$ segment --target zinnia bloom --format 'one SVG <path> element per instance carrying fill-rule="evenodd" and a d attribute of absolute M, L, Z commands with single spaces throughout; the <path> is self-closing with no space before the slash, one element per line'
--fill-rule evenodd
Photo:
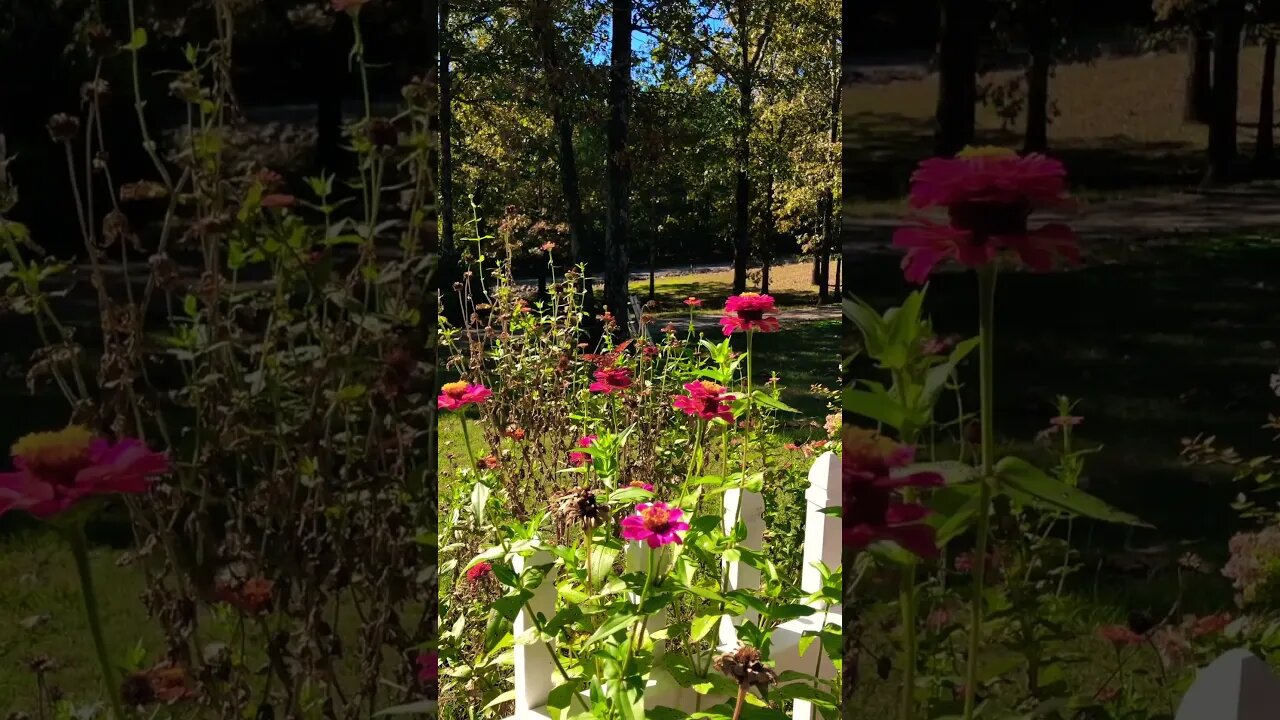
<path fill-rule="evenodd" d="M 922 284 L 940 262 L 951 259 L 971 268 L 992 262 L 1003 250 L 1010 250 L 1021 262 L 1038 271 L 1050 270 L 1056 257 L 1073 263 L 1079 261 L 1079 249 L 1074 231 L 1059 222 L 1029 229 L 1028 218 L 1033 211 L 1070 206 L 1072 202 L 1066 190 L 1066 170 L 1059 161 L 1037 154 L 1024 156 L 999 148 L 968 148 L 954 158 L 932 158 L 921 162 L 913 176 L 909 201 L 913 208 L 946 207 L 950 223 L 942 225 L 923 218 L 915 218 L 912 225 L 896 231 L 893 244 L 907 250 L 903 266 L 907 280 Z"/>
<path fill-rule="evenodd" d="M 441 394 L 438 399 L 438 409 L 443 410 L 457 410 L 469 404 L 478 404 L 482 403 L 492 396 L 492 391 L 482 385 L 468 383 L 464 381 L 446 383 L 441 389 Z"/>
<path fill-rule="evenodd" d="M 683 302 L 687 307 L 694 308 L 701 307 L 703 302 L 702 300 L 693 296 L 691 296 L 686 298 Z"/>
<path fill-rule="evenodd" d="M 842 464 L 844 499 L 843 515 L 845 542 L 855 548 L 864 548 L 877 541 L 891 541 L 920 557 L 932 557 L 938 554 L 934 529 L 921 522 L 929 512 L 921 504 L 900 502 L 895 496 L 896 491 L 905 487 L 935 487 L 944 484 L 943 476 L 932 472 L 921 472 L 893 475 L 892 471 L 910 466 L 914 460 L 914 448 L 900 445 L 872 431 L 849 427 L 845 431 Z"/>
<path fill-rule="evenodd" d="M 296 199 L 293 195 L 280 193 L 276 193 L 265 195 L 261 200 L 261 206 L 265 208 L 274 208 L 291 207 L 296 203 Z"/>
<path fill-rule="evenodd" d="M 466 571 L 466 577 L 469 582 L 475 583 L 483 580 L 491 574 L 492 570 L 492 565 L 487 562 L 481 562 Z"/>
<path fill-rule="evenodd" d="M 640 503 L 636 507 L 636 513 L 621 520 L 621 535 L 624 539 L 647 542 L 650 548 L 657 548 L 670 543 L 683 543 L 677 532 L 689 530 L 689 523 L 679 521 L 683 514 L 683 509 L 668 506 L 665 502 Z"/>
<path fill-rule="evenodd" d="M 128 493 L 137 494 L 148 491 L 154 477 L 168 471 L 169 465 L 167 454 L 150 451 L 139 439 L 124 439 L 116 444 L 94 436 L 90 430 L 79 426 L 72 426 L 60 431 L 36 433 L 23 437 L 11 448 L 15 472 L 0 474 L 0 516 L 10 510 L 24 510 L 37 518 L 48 518 L 61 513 L 88 496 Z"/>
<path fill-rule="evenodd" d="M 632 480 L 628 486 L 632 488 L 641 489 L 650 492 L 654 491 L 654 486 L 650 483 L 637 480 Z"/>
<path fill-rule="evenodd" d="M 576 467 L 591 463 L 593 459 L 589 453 L 574 451 L 570 453 L 570 464 Z M 597 438 L 597 435 L 587 435 L 578 440 L 578 446 L 584 448 L 591 447 Z"/>
<path fill-rule="evenodd" d="M 776 332 L 781 327 L 776 317 L 766 317 L 765 314 L 775 312 L 775 301 L 772 296 L 751 292 L 745 292 L 727 299 L 720 323 L 726 337 L 739 330 L 745 331 Z"/>
<path fill-rule="evenodd" d="M 715 383 L 703 380 L 684 384 L 688 394 L 673 397 L 673 406 L 689 415 L 708 421 L 719 418 L 732 425 L 734 418 L 729 404 L 736 396 L 726 392 L 724 387 Z"/>
<path fill-rule="evenodd" d="M 1129 628 L 1121 625 L 1110 625 L 1101 627 L 1098 629 L 1099 636 L 1111 643 L 1114 647 L 1118 648 L 1126 646 L 1142 644 L 1144 640 L 1143 636 L 1135 632 Z"/>
<path fill-rule="evenodd" d="M 425 683 L 436 682 L 438 678 L 438 655 L 435 653 L 428 653 L 424 652 L 417 655 L 416 662 L 418 669 L 417 677 L 420 681 Z"/>
<path fill-rule="evenodd" d="M 595 381 L 589 385 L 590 392 L 609 394 L 622 391 L 632 386 L 631 371 L 627 368 L 614 367 L 597 370 L 593 375 Z"/>

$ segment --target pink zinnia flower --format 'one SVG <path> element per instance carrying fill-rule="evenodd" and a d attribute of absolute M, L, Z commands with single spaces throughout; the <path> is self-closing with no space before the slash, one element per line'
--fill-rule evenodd
<path fill-rule="evenodd" d="M 71 426 L 61 431 L 36 433 L 23 437 L 11 448 L 15 472 L 0 474 L 0 516 L 10 510 L 24 510 L 37 518 L 48 518 L 61 513 L 87 497 L 98 495 L 145 493 L 150 487 L 154 477 L 169 471 L 169 462 L 166 453 L 151 452 L 139 439 L 124 439 L 116 444 L 94 436 L 90 430 L 79 426 Z"/>
<path fill-rule="evenodd" d="M 693 308 L 702 307 L 703 301 L 696 297 L 691 296 L 686 298 L 683 302 L 687 307 Z"/>
<path fill-rule="evenodd" d="M 457 410 L 469 404 L 478 404 L 482 403 L 492 396 L 492 391 L 482 385 L 468 383 L 463 381 L 444 384 L 441 389 L 441 394 L 438 399 L 438 409 L 443 410 Z"/>
<path fill-rule="evenodd" d="M 877 541 L 891 541 L 920 557 L 932 557 L 938 554 L 934 529 L 922 522 L 929 512 L 922 504 L 899 502 L 894 493 L 904 487 L 935 487 L 944 484 L 943 476 L 930 472 L 918 472 L 893 476 L 892 471 L 910 466 L 914 460 L 914 448 L 899 445 L 873 431 L 850 427 L 846 429 L 843 446 L 842 470 L 844 493 L 843 513 L 845 542 L 855 548 L 864 548 Z"/>
<path fill-rule="evenodd" d="M 438 654 L 424 652 L 417 655 L 416 662 L 418 669 L 417 677 L 420 681 L 426 683 L 436 682 L 438 678 Z"/>
<path fill-rule="evenodd" d="M 725 422 L 732 424 L 734 420 L 731 407 L 728 403 L 735 399 L 735 395 L 726 392 L 724 387 L 715 383 L 703 380 L 684 384 L 688 394 L 673 397 L 672 406 L 707 422 L 721 417 Z"/>
<path fill-rule="evenodd" d="M 593 459 L 589 453 L 574 451 L 570 453 L 570 464 L 576 467 L 591 463 Z M 578 446 L 584 448 L 591 447 L 597 438 L 597 435 L 587 435 L 578 440 Z"/>
<path fill-rule="evenodd" d="M 677 532 L 689 530 L 689 524 L 679 520 L 684 511 L 679 508 L 671 507 L 663 502 L 637 504 L 636 513 L 621 520 L 621 535 L 624 539 L 647 542 L 651 548 L 657 548 L 670 543 L 683 543 Z"/>
<path fill-rule="evenodd" d="M 1068 426 L 1075 426 L 1080 424 L 1083 422 L 1084 418 L 1080 416 L 1058 416 L 1050 419 L 1050 424 L 1057 427 Z"/>
<path fill-rule="evenodd" d="M 595 382 L 591 383 L 589 387 L 590 392 L 609 394 L 622 391 L 632 386 L 631 371 L 627 368 L 605 368 L 594 372 Z"/>
<path fill-rule="evenodd" d="M 654 490 L 654 486 L 652 484 L 644 482 L 638 480 L 634 480 L 629 483 L 629 487 L 638 489 L 642 489 L 646 491 L 651 492 Z"/>
<path fill-rule="evenodd" d="M 776 317 L 765 317 L 765 313 L 772 313 L 776 310 L 774 297 L 753 292 L 745 292 L 727 299 L 720 323 L 726 337 L 739 330 L 746 331 L 775 332 L 781 329 Z"/>
<path fill-rule="evenodd" d="M 949 213 L 950 224 L 943 225 L 917 216 L 911 225 L 895 232 L 894 244 L 907 250 L 903 265 L 907 280 L 922 284 L 940 262 L 950 259 L 969 267 L 980 267 L 994 260 L 1003 250 L 1009 250 L 1023 263 L 1040 272 L 1051 269 L 1055 258 L 1078 263 L 1079 251 L 1076 235 L 1068 226 L 1056 223 L 1033 229 L 1027 226 L 1032 211 L 1072 205 L 1065 183 L 1066 170 L 1059 161 L 1037 154 L 1023 156 L 998 148 L 968 148 L 954 158 L 932 158 L 921 162 L 913 176 L 909 201 L 913 208 L 945 207 Z"/>
<path fill-rule="evenodd" d="M 1142 644 L 1144 640 L 1143 636 L 1135 632 L 1129 628 L 1121 625 L 1111 625 L 1100 627 L 1098 631 L 1099 636 L 1111 643 L 1116 648 L 1127 646 Z"/>
<path fill-rule="evenodd" d="M 288 194 L 277 193 L 265 195 L 261 200 L 261 206 L 265 208 L 274 208 L 289 207 L 294 205 L 296 201 L 295 196 Z"/>
<path fill-rule="evenodd" d="M 371 0 L 332 0 L 331 4 L 333 9 L 338 12 L 354 13 L 359 11 L 361 7 Z"/>

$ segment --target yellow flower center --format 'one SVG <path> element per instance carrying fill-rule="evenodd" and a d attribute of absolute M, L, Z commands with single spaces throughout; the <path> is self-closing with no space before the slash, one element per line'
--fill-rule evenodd
<path fill-rule="evenodd" d="M 898 446 L 896 442 L 872 430 L 854 427 L 844 429 L 843 448 L 844 452 L 862 458 L 884 458 L 890 455 Z"/>
<path fill-rule="evenodd" d="M 1016 151 L 1006 148 L 995 146 L 967 146 L 957 153 L 957 157 L 962 159 L 988 157 L 1017 157 Z"/>
<path fill-rule="evenodd" d="M 648 530 L 655 533 L 664 533 L 668 531 L 670 527 L 670 513 L 668 509 L 655 507 L 651 506 L 641 513 L 643 520 L 644 527 Z"/>
<path fill-rule="evenodd" d="M 701 381 L 701 386 L 706 393 L 718 395 L 723 392 L 724 388 L 721 386 L 713 382 L 703 380 L 705 381 Z"/>
<path fill-rule="evenodd" d="M 465 392 L 468 386 L 468 384 L 464 381 L 458 381 L 456 382 L 447 383 L 442 386 L 442 391 L 445 395 L 456 398 L 461 397 Z"/>
<path fill-rule="evenodd" d="M 89 448 L 94 436 L 90 430 L 81 426 L 70 426 L 62 430 L 29 434 L 18 440 L 12 447 L 11 454 L 21 460 L 25 467 L 33 473 L 47 479 L 68 482 L 74 479 L 74 474 L 86 464 Z"/>

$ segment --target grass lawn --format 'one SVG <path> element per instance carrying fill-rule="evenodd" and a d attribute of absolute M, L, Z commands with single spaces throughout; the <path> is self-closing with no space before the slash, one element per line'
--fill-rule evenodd
<path fill-rule="evenodd" d="M 73 560 L 65 544 L 47 531 L 23 531 L 5 539 L 0 556 L 0 576 L 6 579 L 0 587 L 0 686 L 0 709 L 35 713 L 36 676 L 27 669 L 28 660 L 45 655 L 56 661 L 56 668 L 46 675 L 46 683 L 61 688 L 68 699 L 77 704 L 89 704 L 102 698 L 100 674 L 92 648 Z M 124 654 L 140 642 L 153 660 L 164 651 L 160 630 L 148 619 L 140 598 L 145 583 L 141 568 L 115 566 L 121 551 L 95 547 L 91 556 L 107 641 L 118 654 L 116 660 L 123 662 Z"/>
<path fill-rule="evenodd" d="M 733 272 L 729 271 L 670 276 L 655 278 L 655 299 L 658 304 L 656 315 L 660 317 L 688 317 L 688 308 L 682 303 L 687 297 L 694 296 L 704 301 L 698 315 L 718 315 L 732 292 Z M 783 264 L 772 268 L 770 278 L 770 295 L 776 298 L 779 308 L 815 307 L 817 300 L 817 288 L 812 281 L 812 261 Z M 631 292 L 643 301 L 648 299 L 649 283 L 645 280 L 630 283 Z M 748 276 L 748 290 L 760 291 L 759 268 L 754 268 Z"/>
<path fill-rule="evenodd" d="M 1196 184 L 1202 173 L 1208 128 L 1182 121 L 1186 56 L 1181 53 L 1161 53 L 1130 57 L 1118 57 L 1058 66 L 1050 83 L 1050 101 L 1059 111 L 1049 126 L 1050 152 L 1065 161 L 1071 172 L 1073 190 L 1088 200 Z M 879 84 L 850 84 L 843 93 L 844 136 L 844 190 L 847 208 L 859 213 L 893 213 L 904 196 L 912 167 L 931 152 L 933 116 L 937 97 L 937 74 L 918 79 L 908 79 Z M 1258 116 L 1263 50 L 1249 46 L 1242 51 L 1239 89 L 1240 153 L 1247 158 L 1252 152 Z M 978 143 L 1021 147 L 1023 119 L 1006 128 L 992 108 L 978 105 Z M 1015 75 L 1016 71 L 1002 71 L 981 79 L 1001 84 Z"/>

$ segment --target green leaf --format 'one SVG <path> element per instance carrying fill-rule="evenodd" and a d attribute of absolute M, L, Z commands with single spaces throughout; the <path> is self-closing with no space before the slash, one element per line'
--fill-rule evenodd
<path fill-rule="evenodd" d="M 872 392 L 847 387 L 842 393 L 842 406 L 845 411 L 851 412 L 890 426 L 896 429 L 901 427 L 907 417 L 905 409 L 884 390 Z"/>
<path fill-rule="evenodd" d="M 709 633 L 712 629 L 716 627 L 722 616 L 718 614 L 712 615 L 704 615 L 696 617 L 691 624 L 691 632 L 690 641 L 695 642 L 699 641 Z"/>
<path fill-rule="evenodd" d="M 1031 497 L 1033 503 L 1079 516 L 1110 522 L 1145 527 L 1152 527 L 1135 516 L 1116 509 L 1096 497 L 1060 482 L 1020 458 L 1006 457 L 996 464 L 995 473 L 1003 488 Z"/>
<path fill-rule="evenodd" d="M 147 45 L 148 39 L 147 33 L 144 28 L 138 27 L 133 30 L 131 42 L 122 47 L 127 51 L 139 51 Z"/>
<path fill-rule="evenodd" d="M 784 403 L 766 392 L 756 390 L 753 394 L 753 401 L 759 405 L 768 408 L 781 412 L 794 413 L 799 413 L 800 411 Z"/>
<path fill-rule="evenodd" d="M 607 621 L 586 641 L 585 645 L 590 646 L 601 640 L 607 638 L 629 626 L 633 623 L 637 621 L 637 616 L 633 612 L 628 612 L 623 614 L 612 617 Z"/>
<path fill-rule="evenodd" d="M 980 338 L 972 338 L 957 344 L 950 355 L 948 360 L 930 369 L 926 376 L 921 402 L 923 408 L 932 408 L 936 402 L 938 397 L 958 365 L 980 342 Z"/>

